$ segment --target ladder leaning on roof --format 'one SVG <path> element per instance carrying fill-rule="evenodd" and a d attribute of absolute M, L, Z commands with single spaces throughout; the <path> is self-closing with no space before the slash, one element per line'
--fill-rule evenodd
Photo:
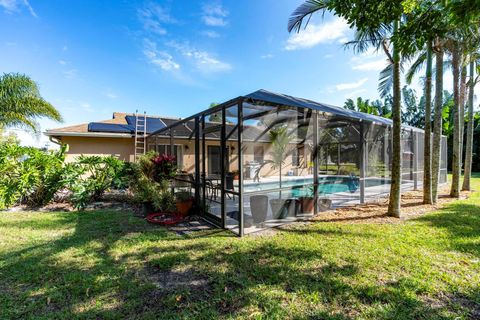
<path fill-rule="evenodd" d="M 134 158 L 135 162 L 138 158 L 138 157 L 146 153 L 147 137 L 147 119 L 146 112 L 143 113 L 143 116 L 138 114 L 138 110 L 136 110 L 135 117 L 135 153 Z"/>

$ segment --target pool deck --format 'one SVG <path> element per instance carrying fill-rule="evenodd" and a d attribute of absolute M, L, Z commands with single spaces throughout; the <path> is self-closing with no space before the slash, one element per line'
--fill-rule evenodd
<path fill-rule="evenodd" d="M 265 222 L 259 225 L 254 225 L 251 211 L 250 210 L 250 197 L 260 192 L 249 192 L 244 194 L 243 198 L 244 204 L 244 230 L 245 234 L 260 231 L 266 228 L 277 227 L 287 223 L 312 218 L 314 214 L 308 213 L 297 213 L 295 217 L 287 217 L 283 219 L 274 219 L 270 205 L 268 207 L 267 218 Z M 328 194 L 320 194 L 318 199 L 329 199 L 331 202 L 331 208 L 356 205 L 360 204 L 360 190 L 353 192 L 339 192 Z M 390 189 L 390 183 L 365 188 L 365 201 L 368 202 L 388 197 Z M 232 199 L 226 198 L 226 210 L 227 214 L 234 213 L 239 211 L 239 199 L 236 197 Z M 220 217 L 221 213 L 220 203 L 215 202 L 210 202 L 210 209 L 213 214 Z M 305 179 L 313 179 L 313 175 L 305 176 L 288 176 L 282 177 L 282 181 L 287 181 Z M 227 218 L 227 227 L 233 231 L 238 230 L 238 223 L 237 219 Z M 415 189 L 413 181 L 404 181 L 400 190 L 406 191 Z M 279 190 L 266 190 L 259 193 L 268 195 L 268 200 L 277 199 L 279 197 L 272 194 Z M 259 183 L 274 183 L 278 182 L 278 177 L 276 178 L 262 178 Z M 253 180 L 243 180 L 247 183 L 249 181 L 253 182 Z M 417 188 L 421 187 L 420 180 Z M 338 176 L 341 178 L 350 176 Z"/>

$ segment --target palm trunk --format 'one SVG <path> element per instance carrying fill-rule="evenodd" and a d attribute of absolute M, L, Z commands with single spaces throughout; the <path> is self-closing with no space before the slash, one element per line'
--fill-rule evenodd
<path fill-rule="evenodd" d="M 401 148 L 401 99 L 400 76 L 400 54 L 394 43 L 393 54 L 393 94 L 392 117 L 393 122 L 392 135 L 392 162 L 391 185 L 388 210 L 388 215 L 398 217 L 400 217 L 401 185 L 401 169 L 402 165 Z M 393 27 L 394 34 L 396 34 L 399 26 L 399 22 L 395 20 Z"/>
<path fill-rule="evenodd" d="M 435 57 L 436 61 L 435 88 L 435 107 L 433 129 L 432 156 L 432 199 L 433 203 L 436 203 L 438 199 L 438 187 L 440 171 L 440 156 L 441 146 L 442 124 L 443 93 L 443 58 L 444 54 L 442 45 L 437 43 Z"/>
<path fill-rule="evenodd" d="M 431 104 L 432 82 L 432 45 L 431 41 L 427 41 L 427 61 L 425 87 L 425 122 L 424 145 L 424 164 L 423 187 L 423 202 L 426 204 L 432 204 L 431 175 Z"/>
<path fill-rule="evenodd" d="M 466 66 L 462 66 L 461 71 L 460 79 L 459 106 L 460 110 L 459 117 L 459 126 L 460 134 L 459 139 L 460 151 L 459 156 L 460 154 L 460 174 L 464 163 L 463 157 L 464 151 L 464 137 L 465 115 L 465 103 L 466 89 L 466 85 L 467 71 Z"/>
<path fill-rule="evenodd" d="M 453 47 L 452 54 L 452 62 L 453 84 L 453 94 L 454 108 L 453 106 L 454 118 L 453 128 L 454 130 L 453 137 L 452 160 L 452 181 L 450 193 L 450 196 L 459 198 L 460 180 L 460 116 L 459 93 L 459 63 L 460 59 L 458 49 Z"/>
<path fill-rule="evenodd" d="M 473 110 L 474 88 L 475 87 L 474 80 L 474 61 L 471 61 L 469 66 L 470 70 L 470 79 L 468 97 L 468 121 L 467 125 L 466 148 L 465 157 L 464 174 L 464 178 L 462 188 L 462 190 L 471 190 L 470 180 L 471 176 L 472 163 L 473 141 L 473 128 L 474 124 L 473 115 Z"/>

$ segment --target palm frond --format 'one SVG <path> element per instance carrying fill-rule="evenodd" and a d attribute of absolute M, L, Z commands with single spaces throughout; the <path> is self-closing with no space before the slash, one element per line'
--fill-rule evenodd
<path fill-rule="evenodd" d="M 383 41 L 388 37 L 389 32 L 389 28 L 384 25 L 377 29 L 368 29 L 356 30 L 354 34 L 354 40 L 348 42 L 344 44 L 345 48 L 351 48 L 356 53 L 362 53 L 367 51 L 370 47 L 374 47 L 378 50 L 382 45 Z"/>
<path fill-rule="evenodd" d="M 426 51 L 422 51 L 417 57 L 415 61 L 410 67 L 407 72 L 405 76 L 406 82 L 409 84 L 411 84 L 413 77 L 423 69 L 426 63 L 427 57 L 427 53 Z"/>
<path fill-rule="evenodd" d="M 308 25 L 308 23 L 312 14 L 318 11 L 324 11 L 328 9 L 328 5 L 330 2 L 330 0 L 308 0 L 298 7 L 292 14 L 289 19 L 288 26 L 288 33 L 293 31 L 300 32 L 302 25 Z M 307 19 L 307 21 L 303 20 Z"/>
<path fill-rule="evenodd" d="M 393 65 L 394 64 L 390 63 L 380 72 L 379 77 L 379 81 L 378 90 L 381 97 L 384 98 L 391 92 L 393 85 Z"/>
<path fill-rule="evenodd" d="M 0 124 L 6 127 L 11 126 L 18 126 L 31 129 L 38 132 L 38 126 L 37 119 L 43 117 L 58 121 L 62 121 L 61 114 L 49 103 L 41 97 L 37 84 L 26 75 L 18 74 L 5 74 L 0 77 Z"/>

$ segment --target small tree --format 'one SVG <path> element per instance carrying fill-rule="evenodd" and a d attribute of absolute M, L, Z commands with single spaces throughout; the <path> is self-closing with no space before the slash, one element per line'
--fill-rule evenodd
<path fill-rule="evenodd" d="M 11 73 L 0 76 L 0 126 L 7 127 L 21 127 L 30 129 L 35 132 L 39 132 L 39 126 L 36 120 L 41 117 L 45 117 L 57 121 L 62 121 L 62 118 L 58 110 L 57 110 L 41 96 L 37 84 L 26 75 Z"/>
<path fill-rule="evenodd" d="M 265 162 L 267 163 L 271 163 L 274 170 L 278 168 L 279 172 L 279 188 L 282 189 L 282 167 L 285 163 L 286 157 L 291 151 L 292 135 L 288 133 L 288 129 L 287 126 L 282 125 L 270 131 L 269 135 L 271 143 L 272 151 L 270 152 L 272 159 Z M 281 198 L 281 191 L 280 196 Z"/>

